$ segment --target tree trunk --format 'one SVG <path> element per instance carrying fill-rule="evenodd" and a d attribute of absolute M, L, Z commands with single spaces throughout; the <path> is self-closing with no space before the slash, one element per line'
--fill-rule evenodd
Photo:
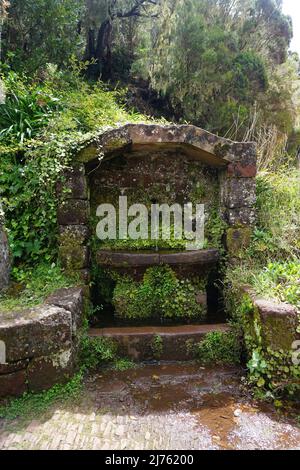
<path fill-rule="evenodd" d="M 84 59 L 88 61 L 90 61 L 95 58 L 95 33 L 94 29 L 89 28 L 88 34 L 86 48 Z"/>
<path fill-rule="evenodd" d="M 99 65 L 99 69 L 101 76 L 102 80 L 109 80 L 112 76 L 112 22 L 111 18 L 107 18 L 101 25 L 98 32 L 97 43 L 95 54 L 95 58 L 97 59 Z"/>

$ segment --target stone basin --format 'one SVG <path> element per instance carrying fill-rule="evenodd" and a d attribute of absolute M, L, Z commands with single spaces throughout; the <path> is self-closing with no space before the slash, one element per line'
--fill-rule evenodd
<path fill-rule="evenodd" d="M 98 251 L 96 257 L 98 264 L 106 267 L 117 268 L 126 268 L 130 267 L 134 268 L 155 266 L 159 265 L 180 266 L 209 266 L 217 263 L 219 259 L 219 251 L 216 249 L 205 249 L 207 250 L 185 251 L 123 251 L 101 250 Z"/>

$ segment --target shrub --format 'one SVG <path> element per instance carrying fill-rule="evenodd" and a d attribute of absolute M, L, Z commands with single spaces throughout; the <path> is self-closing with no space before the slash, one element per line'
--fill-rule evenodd
<path fill-rule="evenodd" d="M 157 334 L 155 334 L 151 342 L 151 348 L 153 355 L 153 356 L 156 360 L 160 360 L 161 357 L 163 352 L 164 347 L 163 344 L 163 340 L 161 336 Z"/>
<path fill-rule="evenodd" d="M 274 351 L 271 347 L 266 347 L 262 342 L 263 331 L 264 327 L 261 323 L 250 298 L 242 295 L 241 287 L 246 284 L 251 286 L 257 295 L 266 298 L 289 303 L 300 309 L 300 262 L 299 258 L 300 222 L 299 170 L 282 168 L 275 173 L 261 173 L 257 180 L 257 223 L 250 248 L 244 251 L 243 258 L 240 263 L 227 269 L 225 287 L 225 299 L 228 312 L 239 327 L 243 330 L 248 359 L 248 383 L 254 387 L 259 397 L 274 399 L 287 393 L 291 395 L 299 392 L 299 366 L 292 364 L 290 352 L 281 350 Z"/>
<path fill-rule="evenodd" d="M 300 312 L 300 260 L 294 260 L 296 261 L 281 262 L 283 263 L 277 262 L 269 263 L 267 267 L 263 269 L 260 273 L 253 277 L 253 281 L 252 284 L 255 289 L 256 293 L 268 298 L 273 298 L 283 302 L 287 302 L 298 307 Z"/>
<path fill-rule="evenodd" d="M 137 366 L 138 365 L 131 360 L 126 358 L 120 358 L 116 360 L 113 367 L 116 371 L 124 371 L 132 369 L 135 369 Z"/>
<path fill-rule="evenodd" d="M 257 179 L 257 225 L 254 235 L 252 250 L 255 250 L 257 255 L 261 258 L 282 259 L 282 257 L 300 256 L 300 213 L 299 170 L 287 169 L 282 169 L 274 173 L 261 173 Z"/>
<path fill-rule="evenodd" d="M 29 416 L 35 416 L 46 411 L 50 406 L 59 401 L 72 400 L 73 401 L 79 397 L 82 390 L 83 378 L 82 370 L 74 376 L 67 384 L 63 385 L 58 384 L 54 386 L 49 390 L 34 394 L 35 393 L 25 393 L 21 398 L 13 399 L 5 406 L 0 406 L 0 418 L 5 419 L 14 419 L 20 416 L 24 417 Z"/>

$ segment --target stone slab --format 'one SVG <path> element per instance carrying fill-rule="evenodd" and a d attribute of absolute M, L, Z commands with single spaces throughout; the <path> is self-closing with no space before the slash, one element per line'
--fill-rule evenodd
<path fill-rule="evenodd" d="M 0 375 L 0 398 L 4 398 L 8 396 L 17 397 L 23 395 L 23 393 L 27 391 L 27 387 L 26 382 L 27 378 L 25 370 L 21 370 L 7 375 Z"/>
<path fill-rule="evenodd" d="M 10 263 L 9 248 L 7 235 L 4 227 L 1 222 L 1 204 L 0 206 L 0 292 L 5 290 L 8 286 L 9 282 L 10 270 Z"/>
<path fill-rule="evenodd" d="M 153 341 L 156 336 L 162 337 L 162 353 L 158 359 L 168 361 L 184 361 L 192 359 L 192 354 L 188 346 L 188 342 L 199 342 L 204 339 L 207 333 L 216 331 L 225 332 L 231 330 L 227 324 L 220 324 L 218 325 L 190 325 L 170 327 L 128 327 L 118 328 L 90 329 L 89 332 L 90 337 L 107 337 L 117 341 L 119 348 L 119 353 L 128 357 L 137 362 L 157 359 L 156 355 L 153 349 Z"/>
<path fill-rule="evenodd" d="M 237 143 L 218 136 L 192 125 L 167 125 L 145 124 L 128 124 L 116 129 L 112 129 L 100 134 L 91 140 L 87 141 L 85 147 L 79 153 L 77 159 L 81 162 L 88 162 L 94 160 L 99 157 L 100 153 L 105 155 L 104 156 L 127 149 L 135 151 L 147 148 L 171 148 L 183 150 L 187 154 L 194 158 L 215 166 L 224 166 L 231 162 L 241 161 L 247 165 L 252 163 L 256 158 L 256 148 L 254 143 Z"/>
<path fill-rule="evenodd" d="M 56 290 L 55 292 L 46 299 L 46 303 L 65 310 L 71 313 L 72 317 L 72 324 L 73 334 L 75 334 L 78 328 L 82 325 L 83 317 L 84 300 L 83 289 L 75 287 L 73 288 L 64 288 Z"/>
<path fill-rule="evenodd" d="M 262 329 L 263 341 L 266 347 L 270 347 L 274 350 L 279 350 L 281 349 L 287 352 L 291 352 L 293 342 L 297 340 L 298 313 L 296 307 L 286 303 L 282 303 L 263 299 L 255 299 L 254 303 L 259 312 L 260 317 L 263 328 Z"/>
<path fill-rule="evenodd" d="M 246 207 L 254 207 L 256 200 L 256 183 L 254 178 L 228 178 L 224 180 L 222 187 L 222 199 L 224 204 L 226 208 L 232 209 Z"/>
<path fill-rule="evenodd" d="M 217 263 L 219 259 L 219 254 L 218 250 L 211 249 L 211 250 L 186 251 L 178 252 L 172 252 L 168 253 L 164 252 L 159 253 L 154 251 L 152 253 L 134 252 L 99 250 L 97 253 L 97 262 L 103 266 L 118 267 L 128 267 L 151 266 L 164 264 L 171 265 L 204 265 Z"/>
<path fill-rule="evenodd" d="M 14 362 L 25 359 L 42 356 L 53 353 L 60 350 L 63 345 L 70 346 L 72 341 L 72 320 L 70 312 L 60 308 L 49 305 L 45 305 L 40 307 L 8 313 L 6 312 L 0 313 L 0 340 L 4 341 L 6 348 L 6 358 L 7 362 Z"/>
<path fill-rule="evenodd" d="M 74 372 L 74 361 L 73 352 L 71 348 L 63 350 L 49 356 L 32 359 L 27 369 L 27 382 L 29 391 L 35 392 L 39 392 L 50 388 L 56 384 L 61 384 L 65 383 L 70 379 Z"/>
<path fill-rule="evenodd" d="M 84 164 L 79 166 L 65 170 L 63 174 L 63 180 L 58 182 L 57 187 L 57 191 L 64 196 L 65 199 L 81 199 L 86 200 L 89 198 L 89 194 L 87 180 L 85 173 Z"/>

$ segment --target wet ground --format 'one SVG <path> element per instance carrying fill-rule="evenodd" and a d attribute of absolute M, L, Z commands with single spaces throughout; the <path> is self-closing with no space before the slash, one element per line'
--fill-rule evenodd
<path fill-rule="evenodd" d="M 0 420 L 0 449 L 139 449 L 159 450 L 228 449 L 300 449 L 300 430 L 295 421 L 277 412 L 270 407 L 256 403 L 244 394 L 240 386 L 241 370 L 236 368 L 202 368 L 196 364 L 172 364 L 150 365 L 122 372 L 109 370 L 94 375 L 88 378 L 82 395 L 76 403 L 66 403 L 54 406 L 44 415 L 26 422 L 20 419 L 12 423 Z"/>

